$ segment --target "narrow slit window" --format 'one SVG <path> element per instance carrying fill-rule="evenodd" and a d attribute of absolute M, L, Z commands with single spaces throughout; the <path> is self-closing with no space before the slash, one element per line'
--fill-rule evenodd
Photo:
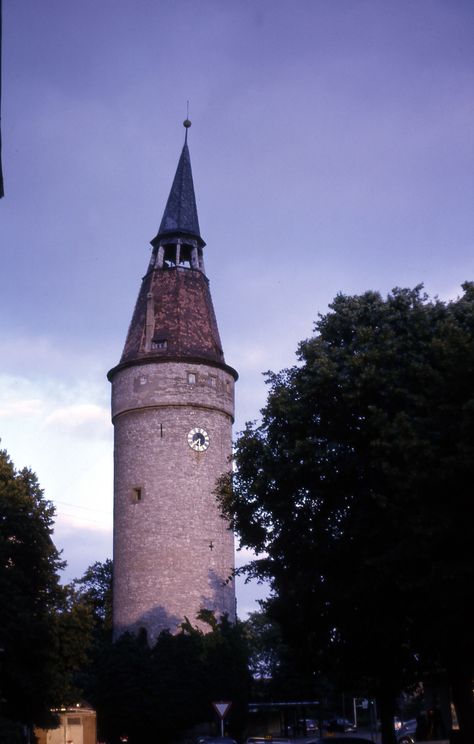
<path fill-rule="evenodd" d="M 188 375 L 188 383 L 191 384 L 196 384 L 196 374 L 192 372 L 189 372 Z"/>
<path fill-rule="evenodd" d="M 132 490 L 132 502 L 135 503 L 140 503 L 143 499 L 143 491 L 142 487 L 134 487 Z"/>

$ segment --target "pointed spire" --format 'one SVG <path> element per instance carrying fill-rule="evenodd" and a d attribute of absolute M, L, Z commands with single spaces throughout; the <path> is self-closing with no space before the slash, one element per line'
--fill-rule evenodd
<path fill-rule="evenodd" d="M 197 238 L 202 247 L 205 244 L 200 235 L 200 231 L 197 210 L 192 174 L 190 157 L 187 142 L 187 130 L 192 124 L 187 118 L 184 123 L 186 130 L 186 137 L 173 182 L 163 215 L 158 233 L 152 242 L 154 245 L 161 237 L 177 235 L 187 235 Z"/>

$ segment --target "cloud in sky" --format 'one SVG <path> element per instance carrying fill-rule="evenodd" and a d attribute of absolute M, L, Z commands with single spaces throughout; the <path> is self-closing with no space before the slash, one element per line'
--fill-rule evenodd
<path fill-rule="evenodd" d="M 103 404 L 104 393 L 93 377 L 79 376 L 76 380 L 71 374 L 71 354 L 64 356 L 56 350 L 52 341 L 43 340 L 41 346 L 49 350 L 36 367 L 18 365 L 28 376 L 1 374 L 0 379 L 0 426 L 1 446 L 6 449 L 18 469 L 27 466 L 36 472 L 46 497 L 56 505 L 54 540 L 69 564 L 65 574 L 68 579 L 82 574 L 88 564 L 111 555 L 112 492 L 112 429 L 109 409 Z M 18 349 L 28 345 L 28 339 L 18 339 Z"/>
<path fill-rule="evenodd" d="M 8 399 L 10 400 L 4 400 L 0 405 L 0 418 L 6 418 L 8 417 L 17 418 L 33 416 L 41 413 L 42 407 L 42 401 L 39 399 L 30 399 L 14 400 Z"/>
<path fill-rule="evenodd" d="M 75 404 L 53 410 L 46 418 L 44 424 L 46 428 L 50 427 L 61 432 L 89 438 L 101 438 L 106 437 L 110 438 L 110 411 L 102 407 L 92 403 L 84 403 L 82 404 Z"/>

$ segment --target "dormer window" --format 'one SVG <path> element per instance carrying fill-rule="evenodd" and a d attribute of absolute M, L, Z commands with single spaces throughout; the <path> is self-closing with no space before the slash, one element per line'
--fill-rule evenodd
<path fill-rule="evenodd" d="M 167 340 L 165 339 L 153 339 L 151 343 L 151 349 L 154 350 L 166 350 L 167 348 Z"/>

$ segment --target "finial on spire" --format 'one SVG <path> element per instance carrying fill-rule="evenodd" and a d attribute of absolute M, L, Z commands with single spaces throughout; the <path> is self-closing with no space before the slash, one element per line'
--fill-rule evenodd
<path fill-rule="evenodd" d="M 188 130 L 191 126 L 192 123 L 189 119 L 189 101 L 187 101 L 187 116 L 183 123 L 183 127 L 184 126 L 186 131 L 185 136 L 185 144 L 187 144 L 187 138 Z"/>

